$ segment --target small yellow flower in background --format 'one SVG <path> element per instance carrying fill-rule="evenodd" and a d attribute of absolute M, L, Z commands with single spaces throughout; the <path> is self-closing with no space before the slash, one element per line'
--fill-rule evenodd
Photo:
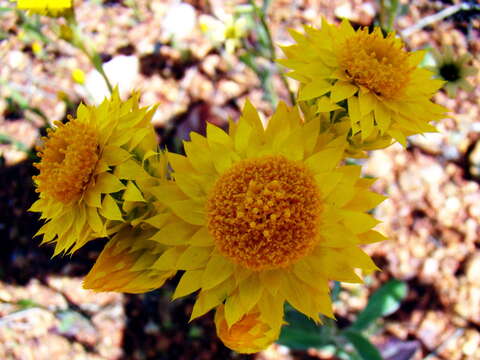
<path fill-rule="evenodd" d="M 207 35 L 210 40 L 215 46 L 224 45 L 227 52 L 233 54 L 237 48 L 241 46 L 241 39 L 247 34 L 247 23 L 245 17 L 235 17 L 234 15 L 221 13 L 223 14 L 217 14 L 217 18 L 207 15 L 201 15 L 199 21 L 201 30 Z"/>
<path fill-rule="evenodd" d="M 407 52 L 402 41 L 393 32 L 384 37 L 379 27 L 370 33 L 366 28 L 355 31 L 346 19 L 339 27 L 323 21 L 321 30 L 306 26 L 304 35 L 294 31 L 290 32 L 297 44 L 282 48 L 287 58 L 277 61 L 292 70 L 288 75 L 300 82 L 299 101 L 316 99 L 318 112 L 329 112 L 342 107 L 349 115 L 352 136 L 359 134 L 363 142 L 377 131 L 380 137 L 386 134 L 406 146 L 406 136 L 436 130 L 429 122 L 442 118 L 446 109 L 430 101 L 431 96 L 442 86 L 442 80 L 433 80 L 431 71 L 417 67 L 425 52 Z"/>
<path fill-rule="evenodd" d="M 255 353 L 263 350 L 275 341 L 279 336 L 280 327 L 272 327 L 270 324 L 260 320 L 260 312 L 255 308 L 230 327 L 227 324 L 225 317 L 225 306 L 221 305 L 216 309 L 215 318 L 216 329 L 218 336 L 227 347 L 241 353 Z"/>
<path fill-rule="evenodd" d="M 162 213 L 144 221 L 159 229 L 150 239 L 167 247 L 147 271 L 167 274 L 184 271 L 173 297 L 178 298 L 199 291 L 191 316 L 192 320 L 217 307 L 217 331 L 226 344 L 240 352 L 258 351 L 273 342 L 278 336 L 283 320 L 283 308 L 285 301 L 319 323 L 319 313 L 333 318 L 328 281 L 362 282 L 354 269 L 370 272 L 378 268 L 358 245 L 383 240 L 382 236 L 371 229 L 379 222 L 366 213 L 385 198 L 368 190 L 374 180 L 360 178 L 360 166 L 338 166 L 345 150 L 345 142 L 341 139 L 325 144 L 319 143 L 320 123 L 316 118 L 304 124 L 297 109 L 280 104 L 265 130 L 256 110 L 247 102 L 238 124 L 231 122 L 229 134 L 208 123 L 206 138 L 192 132 L 190 142 L 185 143 L 186 156 L 168 152 L 172 180 L 151 189 L 157 201 L 170 209 L 167 213 Z M 259 340 L 248 344 L 249 337 Z"/>
<path fill-rule="evenodd" d="M 479 71 L 473 66 L 467 65 L 472 61 L 473 57 L 470 53 L 466 53 L 458 57 L 451 46 L 444 46 L 439 50 L 434 50 L 431 52 L 434 65 L 427 67 L 435 73 L 437 78 L 445 81 L 444 88 L 450 97 L 454 97 L 458 89 L 462 89 L 466 91 L 472 91 L 473 87 L 466 78 L 475 74 Z"/>
<path fill-rule="evenodd" d="M 39 55 L 42 53 L 43 49 L 42 43 L 38 41 L 34 41 L 32 44 L 32 50 L 34 54 L 38 56 Z"/>
<path fill-rule="evenodd" d="M 85 75 L 84 71 L 78 68 L 74 68 L 76 69 L 72 70 L 72 78 L 75 83 L 82 85 L 85 83 Z"/>
<path fill-rule="evenodd" d="M 73 0 L 17 0 L 17 8 L 21 10 L 27 10 L 32 13 L 56 17 L 64 15 L 73 8 Z"/>
<path fill-rule="evenodd" d="M 37 150 L 41 161 L 33 165 L 39 169 L 39 174 L 33 178 L 40 198 L 32 206 L 30 210 L 39 213 L 46 222 L 36 235 L 43 235 L 43 243 L 55 242 L 55 254 L 73 252 L 92 239 L 107 236 L 110 226 L 124 221 L 122 210 L 119 206 L 120 195 L 123 191 L 123 197 L 136 194 L 129 181 L 141 175 L 141 167 L 138 163 L 144 156 L 156 149 L 156 137 L 150 121 L 155 109 L 138 108 L 138 94 L 133 95 L 129 100 L 124 102 L 120 100 L 117 88 L 110 99 L 106 99 L 99 107 L 79 105 L 76 118 L 70 117 L 67 123 L 56 122 L 56 128 L 48 130 L 48 135 L 42 139 L 45 143 Z"/>

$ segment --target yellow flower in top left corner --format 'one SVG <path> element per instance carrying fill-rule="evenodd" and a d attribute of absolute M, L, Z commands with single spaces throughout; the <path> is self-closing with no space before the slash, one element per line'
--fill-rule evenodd
<path fill-rule="evenodd" d="M 138 94 L 134 94 L 129 100 L 121 102 L 117 88 L 110 99 L 106 99 L 99 107 L 79 105 L 76 118 L 70 117 L 67 123 L 56 122 L 56 129 L 49 129 L 43 145 L 38 148 L 40 161 L 33 165 L 39 170 L 39 174 L 33 177 L 40 198 L 31 206 L 30 211 L 39 212 L 46 222 L 36 235 L 43 235 L 43 243 L 56 242 L 54 254 L 74 252 L 90 240 L 108 235 L 109 228 L 123 221 L 122 207 L 120 206 L 121 192 L 127 189 L 126 180 L 131 178 L 132 162 L 138 161 L 149 151 L 155 151 L 157 144 L 151 118 L 156 109 L 138 108 Z"/>
<path fill-rule="evenodd" d="M 27 10 L 33 13 L 55 17 L 63 15 L 73 8 L 73 0 L 17 0 L 17 8 L 21 10 Z"/>

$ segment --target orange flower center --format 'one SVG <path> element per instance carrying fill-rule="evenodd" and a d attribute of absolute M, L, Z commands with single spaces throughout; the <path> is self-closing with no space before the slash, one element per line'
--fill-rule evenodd
<path fill-rule="evenodd" d="M 293 263 L 310 252 L 317 242 L 317 228 L 321 211 L 320 193 L 312 173 L 302 164 L 289 160 L 282 156 L 265 156 L 259 158 L 247 159 L 239 162 L 218 178 L 207 202 L 208 228 L 220 252 L 235 262 L 253 270 L 271 269 L 285 267 Z"/>
<path fill-rule="evenodd" d="M 46 137 L 42 139 L 46 142 L 39 150 L 38 156 L 42 159 L 39 163 L 34 164 L 40 171 L 39 175 L 34 177 L 37 184 L 37 189 L 36 191 L 63 203 L 69 203 L 80 198 L 90 181 L 99 157 L 99 149 L 96 131 L 90 125 L 80 122 L 75 119 L 71 119 L 68 123 L 64 124 L 57 122 L 57 129 L 53 130 L 49 129 Z"/>
<path fill-rule="evenodd" d="M 363 86 L 380 96 L 390 99 L 397 97 L 408 84 L 414 67 L 410 66 L 408 60 L 410 54 L 403 49 L 403 43 L 399 40 L 395 38 L 392 32 L 385 39 L 380 30 L 369 34 L 368 29 L 364 29 L 357 31 L 355 35 L 349 38 L 340 46 L 339 59 L 340 65 L 347 77 L 351 79 L 354 84 Z"/>

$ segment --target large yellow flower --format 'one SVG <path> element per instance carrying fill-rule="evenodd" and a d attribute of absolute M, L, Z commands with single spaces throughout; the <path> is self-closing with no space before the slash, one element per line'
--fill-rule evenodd
<path fill-rule="evenodd" d="M 106 100 L 98 107 L 79 105 L 76 118 L 70 117 L 67 123 L 56 122 L 57 128 L 48 130 L 48 135 L 42 139 L 45 143 L 39 149 L 40 162 L 35 164 L 40 173 L 33 178 L 40 197 L 29 210 L 42 213 L 41 218 L 46 220 L 46 224 L 38 231 L 37 235 L 43 235 L 43 243 L 56 242 L 55 255 L 61 252 L 73 252 L 92 239 L 106 236 L 109 232 L 109 227 L 124 221 L 125 209 L 120 209 L 119 204 L 122 199 L 138 199 L 139 192 L 132 180 L 141 175 L 142 168 L 138 163 L 157 148 L 155 133 L 150 121 L 155 109 L 138 108 L 138 94 L 133 95 L 128 101 L 122 103 L 116 89 L 110 100 Z"/>
<path fill-rule="evenodd" d="M 73 0 L 17 0 L 17 8 L 23 10 L 27 10 L 33 13 L 55 17 L 60 16 L 65 14 L 73 8 Z"/>
<path fill-rule="evenodd" d="M 199 291 L 190 319 L 201 316 L 216 307 L 222 306 L 217 313 L 217 331 L 226 344 L 241 352 L 257 351 L 275 340 L 282 324 L 284 302 L 288 301 L 292 306 L 318 322 L 320 313 L 333 318 L 328 280 L 355 282 L 362 281 L 353 269 L 361 269 L 369 273 L 377 267 L 358 245 L 381 240 L 383 236 L 370 229 L 378 223 L 371 215 L 365 213 L 382 201 L 383 197 L 368 190 L 373 180 L 360 178 L 360 166 L 338 166 L 344 151 L 344 141 L 335 141 L 325 144 L 319 140 L 320 122 L 315 119 L 303 124 L 297 109 L 280 104 L 265 130 L 255 109 L 247 102 L 238 124 L 231 122 L 228 134 L 208 123 L 206 138 L 191 132 L 191 141 L 185 143 L 186 156 L 167 153 L 174 181 L 157 186 L 153 191 L 158 201 L 170 209 L 171 215 L 162 215 L 162 221 L 153 223 L 160 230 L 151 239 L 168 247 L 151 267 L 152 271 L 185 271 L 173 296 L 177 298 Z M 255 343 L 247 344 L 249 338 L 256 338 Z M 268 331 L 263 338 L 259 335 L 262 331 Z"/>
<path fill-rule="evenodd" d="M 305 35 L 292 30 L 291 34 L 297 43 L 283 48 L 286 58 L 278 62 L 293 70 L 289 75 L 301 82 L 299 97 L 300 102 L 316 98 L 318 112 L 328 112 L 342 107 L 348 113 L 350 120 L 351 135 L 360 134 L 362 140 L 376 136 L 388 135 L 406 146 L 406 136 L 436 130 L 428 122 L 442 118 L 446 109 L 431 102 L 430 98 L 442 85 L 442 81 L 432 79 L 432 73 L 417 66 L 424 56 L 424 52 L 419 51 L 412 53 L 405 51 L 403 42 L 392 33 L 384 37 L 379 27 L 372 32 L 365 28 L 355 31 L 346 19 L 340 26 L 331 25 L 324 21 L 320 30 L 305 26 Z"/>

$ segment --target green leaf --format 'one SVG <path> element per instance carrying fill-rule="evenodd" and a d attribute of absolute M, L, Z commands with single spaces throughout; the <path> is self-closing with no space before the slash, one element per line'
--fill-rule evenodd
<path fill-rule="evenodd" d="M 332 329 L 327 326 L 319 326 L 302 314 L 286 306 L 286 322 L 290 325 L 282 327 L 281 334 L 278 343 L 285 345 L 292 349 L 303 350 L 310 348 L 320 348 L 332 343 L 333 336 L 332 333 Z"/>
<path fill-rule="evenodd" d="M 380 317 L 387 316 L 397 311 L 400 306 L 401 302 L 406 296 L 408 292 L 408 287 L 406 283 L 395 279 L 389 281 L 374 293 L 371 297 L 365 309 L 358 315 L 356 320 L 351 327 L 352 330 L 361 331 L 365 329 Z"/>
<path fill-rule="evenodd" d="M 0 7 L 0 14 L 3 13 L 9 12 L 14 10 L 13 8 L 7 7 Z"/>
<path fill-rule="evenodd" d="M 21 310 L 35 307 L 43 307 L 31 299 L 19 299 L 16 304 L 20 307 Z"/>
<path fill-rule="evenodd" d="M 9 144 L 13 145 L 16 149 L 20 151 L 27 152 L 30 150 L 28 146 L 21 142 L 14 139 L 9 135 L 8 134 L 0 133 L 0 144 Z"/>
<path fill-rule="evenodd" d="M 354 347 L 358 353 L 362 360 L 383 360 L 382 356 L 376 347 L 365 337 L 360 333 L 355 331 L 349 330 L 345 330 L 342 334 Z"/>
<path fill-rule="evenodd" d="M 291 349 L 300 350 L 305 350 L 311 348 L 317 348 L 325 345 L 325 341 L 321 337 L 319 331 L 313 332 L 307 331 L 303 329 L 292 326 L 284 326 L 282 330 L 278 343 L 286 346 Z"/>

